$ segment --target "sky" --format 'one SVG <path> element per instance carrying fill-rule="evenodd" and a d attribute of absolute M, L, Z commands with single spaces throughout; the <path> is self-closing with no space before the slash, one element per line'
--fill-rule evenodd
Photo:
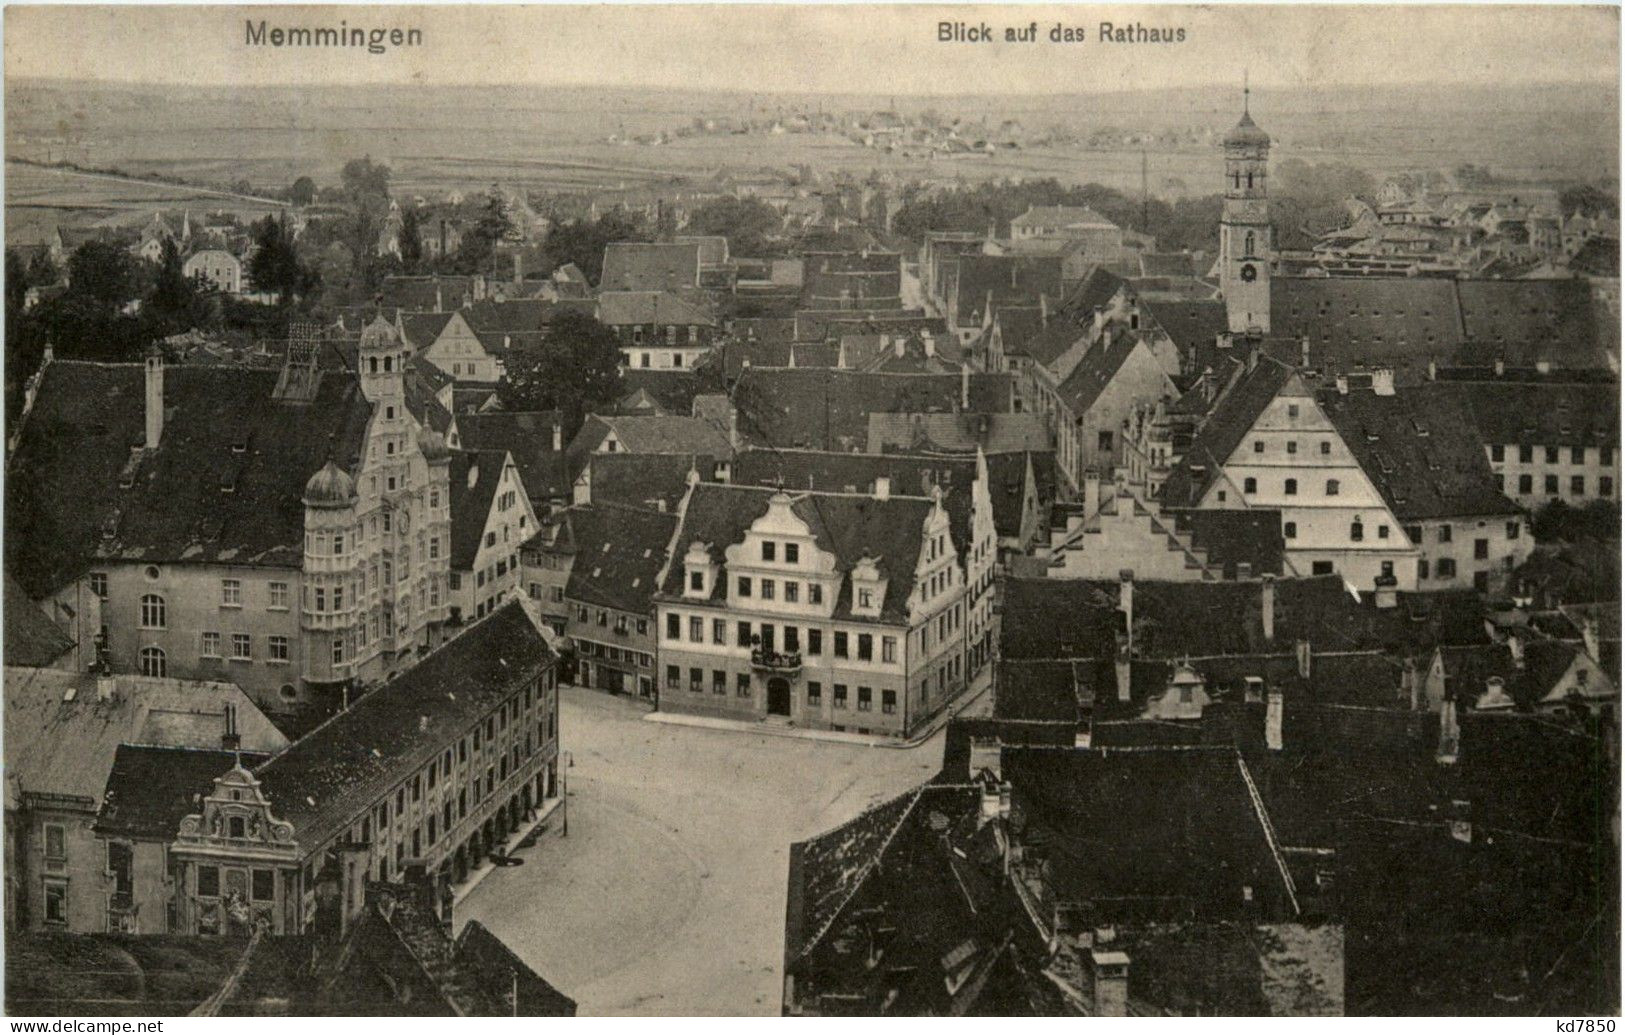
<path fill-rule="evenodd" d="M 90 79 L 143 84 L 527 84 L 809 93 L 924 94 L 1041 94 L 1237 84 L 1244 70 L 1261 90 L 1438 82 L 1442 84 L 1580 82 L 1619 85 L 1619 8 L 1538 6 L 1412 7 L 1366 5 L 1310 6 L 752 6 L 723 4 L 706 6 L 270 6 L 266 7 L 8 6 L 4 13 L 5 77 Z M 247 46 L 245 22 L 263 19 L 270 26 L 420 28 L 424 45 L 376 55 L 361 50 Z M 1003 28 L 1038 23 L 1037 43 L 939 43 L 937 23 L 947 20 Z M 1185 31 L 1180 43 L 1102 43 L 1096 37 L 1101 22 Z M 1085 28 L 1085 43 L 1050 43 L 1047 32 L 1057 24 Z"/>

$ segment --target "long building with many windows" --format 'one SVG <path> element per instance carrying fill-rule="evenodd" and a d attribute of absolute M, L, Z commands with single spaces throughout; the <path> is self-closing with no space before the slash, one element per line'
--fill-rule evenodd
<path fill-rule="evenodd" d="M 906 736 L 920 728 L 958 696 L 966 686 L 967 585 L 939 488 L 929 498 L 895 495 L 884 481 L 868 493 L 801 492 L 696 482 L 684 501 L 673 550 L 656 596 L 659 686 L 660 710 L 887 736 Z"/>

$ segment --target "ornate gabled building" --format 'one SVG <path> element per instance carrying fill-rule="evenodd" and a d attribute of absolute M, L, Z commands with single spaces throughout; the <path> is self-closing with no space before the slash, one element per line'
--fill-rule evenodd
<path fill-rule="evenodd" d="M 348 690 L 384 679 L 436 644 L 446 617 L 450 519 L 446 448 L 406 389 L 406 350 L 393 326 L 380 319 L 364 329 L 352 368 L 324 369 L 315 337 L 292 341 L 282 370 L 167 365 L 156 352 L 143 365 L 49 362 L 8 466 L 6 567 L 32 598 L 66 614 L 100 614 L 99 629 L 68 629 L 77 639 L 96 637 L 112 670 L 193 679 L 226 679 L 243 687 L 263 709 L 295 729 L 306 728 L 342 704 Z"/>
<path fill-rule="evenodd" d="M 683 503 L 673 550 L 655 599 L 659 709 L 743 720 L 763 720 L 866 734 L 908 737 L 959 697 L 967 682 L 964 646 L 968 623 L 966 569 L 960 562 L 940 489 L 929 498 L 895 495 L 884 479 L 869 494 L 787 491 L 696 482 Z"/>

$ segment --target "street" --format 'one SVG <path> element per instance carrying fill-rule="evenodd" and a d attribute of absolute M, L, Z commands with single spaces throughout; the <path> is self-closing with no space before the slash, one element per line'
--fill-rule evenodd
<path fill-rule="evenodd" d="M 941 733 L 910 749 L 862 746 L 644 722 L 645 708 L 631 700 L 569 686 L 561 701 L 562 746 L 575 762 L 567 770 L 569 835 L 560 838 L 561 811 L 536 846 L 519 852 L 525 865 L 495 870 L 458 908 L 457 924 L 478 918 L 552 984 L 577 1000 L 581 1015 L 666 1014 L 776 1015 L 780 1008 L 788 845 L 846 821 L 873 803 L 890 798 L 928 779 L 941 766 Z"/>

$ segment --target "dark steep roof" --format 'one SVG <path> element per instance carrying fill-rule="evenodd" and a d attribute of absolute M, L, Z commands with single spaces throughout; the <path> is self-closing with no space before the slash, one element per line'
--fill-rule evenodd
<path fill-rule="evenodd" d="M 543 1016 L 574 1017 L 578 1004 L 545 980 L 477 919 L 466 924 L 456 940 L 455 952 L 457 964 L 476 982 L 481 985 L 488 1001 L 511 1008 L 510 1016 Z"/>
<path fill-rule="evenodd" d="M 4 662 L 5 666 L 40 667 L 50 666 L 75 646 L 75 641 L 53 623 L 41 606 L 35 603 L 8 572 L 4 577 L 4 645 Z"/>
<path fill-rule="evenodd" d="M 593 453 L 586 458 L 590 480 L 590 504 L 607 503 L 657 510 L 662 506 L 673 513 L 687 490 L 690 473 L 697 472 L 702 480 L 715 481 L 715 458 L 689 453 L 649 454 L 619 453 Z"/>
<path fill-rule="evenodd" d="M 1172 508 L 1195 507 L 1222 472 L 1222 466 L 1234 452 L 1268 405 L 1282 390 L 1293 375 L 1292 367 L 1264 357 L 1225 394 L 1198 429 L 1191 446 L 1181 461 L 1170 473 L 1160 491 L 1160 498 L 1164 505 Z"/>
<path fill-rule="evenodd" d="M 445 746 L 553 663 L 555 656 L 519 600 L 502 604 L 496 611 L 254 770 L 277 818 L 293 823 L 297 841 L 313 850 L 344 829 L 387 790 L 441 752 Z"/>
<path fill-rule="evenodd" d="M 591 506 L 573 507 L 563 512 L 560 519 L 567 521 L 576 556 L 565 591 L 567 599 L 639 614 L 650 614 L 652 597 L 678 520 L 675 514 L 597 502 Z"/>
<path fill-rule="evenodd" d="M 931 498 L 934 489 L 940 486 L 950 521 L 951 536 L 962 560 L 972 546 L 973 492 L 976 474 L 975 458 L 933 457 L 896 454 L 870 454 L 790 450 L 746 450 L 735 459 L 731 480 L 734 484 L 780 487 L 792 493 L 805 490 L 854 494 L 872 493 L 877 478 L 888 477 L 891 494 Z"/>
<path fill-rule="evenodd" d="M 553 450 L 553 430 L 563 419 L 558 411 L 519 412 L 500 410 L 460 415 L 456 420 L 462 446 L 473 451 L 504 450 L 511 455 L 527 492 L 533 499 L 569 497 L 571 485 L 564 450 Z"/>
<path fill-rule="evenodd" d="M 302 561 L 304 534 L 303 484 L 331 457 L 348 471 L 357 468 L 370 410 L 353 375 L 322 373 L 314 400 L 307 404 L 281 402 L 272 397 L 280 373 L 275 370 L 178 366 L 164 369 L 165 424 L 157 453 L 142 456 L 121 489 L 121 473 L 144 438 L 144 366 L 137 364 L 58 362 L 48 367 L 7 469 L 6 568 L 32 596 L 44 596 L 83 572 L 95 556 L 163 562 L 192 562 L 297 567 Z"/>
<path fill-rule="evenodd" d="M 598 286 L 600 291 L 657 291 L 699 286 L 699 249 L 698 243 L 663 243 L 613 242 L 606 246 L 601 278 Z"/>
<path fill-rule="evenodd" d="M 1615 446 L 1619 445 L 1620 391 L 1617 383 L 1555 383 L 1543 381 L 1503 381 L 1490 378 L 1485 380 L 1440 382 L 1426 386 L 1422 393 L 1428 398 L 1454 398 L 1457 407 L 1466 411 L 1484 443 L 1501 445 L 1524 444 L 1543 446 Z"/>
<path fill-rule="evenodd" d="M 268 760 L 268 754 L 227 750 L 121 744 L 116 749 L 95 825 L 99 835 L 170 841 L 177 836 L 182 819 L 198 811 L 198 797 L 213 792 L 214 781 L 231 770 L 238 761 L 249 768 Z"/>
<path fill-rule="evenodd" d="M 450 564 L 453 570 L 464 571 L 473 570 L 491 508 L 508 456 L 505 451 L 493 450 L 476 451 L 452 450 L 449 477 L 449 500 L 452 517 Z"/>
<path fill-rule="evenodd" d="M 1389 396 L 1361 388 L 1342 394 L 1334 389 L 1317 391 L 1315 399 L 1396 517 L 1403 521 L 1456 517 L 1517 515 L 1521 510 L 1498 490 L 1466 400 L 1445 386 L 1432 385 L 1397 389 Z"/>
<path fill-rule="evenodd" d="M 1060 258 L 1016 256 L 963 255 L 958 258 L 957 307 L 956 315 L 960 323 L 975 323 L 985 314 L 990 298 L 995 305 L 1011 304 L 1032 305 L 1042 296 L 1056 301 L 1063 295 L 1062 275 L 1063 264 Z"/>
<path fill-rule="evenodd" d="M 1193 546 L 1206 552 L 1209 564 L 1222 570 L 1226 578 L 1236 578 L 1238 563 L 1247 563 L 1253 575 L 1282 574 L 1285 546 L 1279 509 L 1238 509 L 1194 510 L 1178 513 L 1175 526 L 1191 535 Z"/>
<path fill-rule="evenodd" d="M 831 369 L 785 369 L 763 370 L 752 368 L 741 373 L 734 395 L 740 435 L 753 445 L 786 448 L 845 450 L 865 448 L 869 432 L 869 416 L 874 413 L 951 413 L 961 410 L 1003 414 L 1012 410 L 1013 379 L 1007 374 L 883 374 Z M 961 397 L 968 386 L 969 404 Z"/>
<path fill-rule="evenodd" d="M 1499 357 L 1514 365 L 1531 365 L 1539 359 L 1568 368 L 1605 368 L 1607 359 L 1598 343 L 1589 287 L 1583 280 L 1457 280 L 1436 278 L 1284 277 L 1274 280 L 1271 295 L 1272 334 L 1285 338 L 1309 337 L 1311 367 L 1345 372 L 1378 366 L 1391 366 L 1402 384 L 1424 380 L 1428 362 L 1488 363 Z"/>
<path fill-rule="evenodd" d="M 924 524 L 933 506 L 930 500 L 894 496 L 889 499 L 822 493 L 797 493 L 790 509 L 807 523 L 820 548 L 835 554 L 837 569 L 845 575 L 865 556 L 875 559 L 887 585 L 880 620 L 889 623 L 907 622 L 907 605 L 924 541 Z M 692 489 L 674 547 L 679 559 L 695 541 L 707 544 L 716 563 L 725 565 L 724 549 L 743 540 L 748 528 L 768 510 L 768 504 L 778 490 L 732 485 L 701 483 Z M 844 579 L 833 615 L 843 621 L 873 620 L 853 615 L 850 582 Z M 662 592 L 674 598 L 683 594 L 684 574 L 681 563 L 671 565 Z M 725 600 L 726 580 L 718 579 L 711 599 Z"/>
<path fill-rule="evenodd" d="M 1220 300 L 1145 300 L 1140 303 L 1141 310 L 1177 345 L 1182 357 L 1195 353 L 1200 355 L 1213 346 L 1218 336 L 1228 332 L 1228 317 L 1224 302 Z"/>
<path fill-rule="evenodd" d="M 1123 331 L 1118 333 L 1110 333 L 1086 352 L 1059 388 L 1058 393 L 1067 403 L 1073 414 L 1082 415 L 1087 413 L 1141 344 L 1139 335 Z M 1168 394 L 1173 395 L 1173 385 L 1164 379 Z"/>

